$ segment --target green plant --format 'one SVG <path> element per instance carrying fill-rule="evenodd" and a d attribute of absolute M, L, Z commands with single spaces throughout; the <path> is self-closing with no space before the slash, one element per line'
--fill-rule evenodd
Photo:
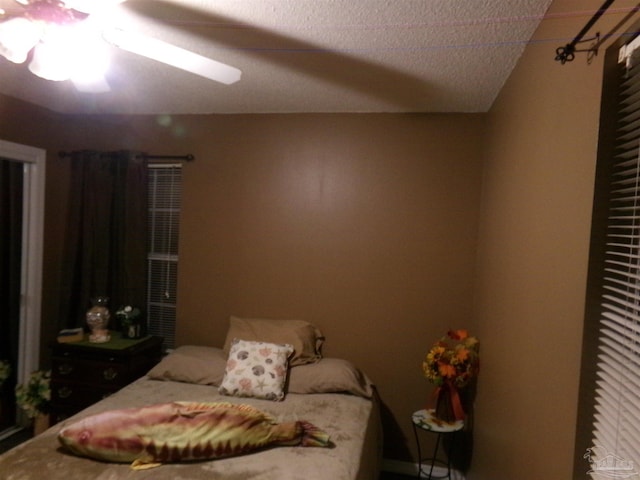
<path fill-rule="evenodd" d="M 17 385 L 15 389 L 16 397 L 16 402 L 19 407 L 24 410 L 26 414 L 29 418 L 33 418 L 39 414 L 45 414 L 49 412 L 50 402 L 51 397 L 50 382 L 51 371 L 36 371 L 31 374 L 27 383 Z"/>
<path fill-rule="evenodd" d="M 121 322 L 121 326 L 126 327 L 131 325 L 136 322 L 141 315 L 141 312 L 139 308 L 127 305 L 116 312 L 116 318 Z"/>

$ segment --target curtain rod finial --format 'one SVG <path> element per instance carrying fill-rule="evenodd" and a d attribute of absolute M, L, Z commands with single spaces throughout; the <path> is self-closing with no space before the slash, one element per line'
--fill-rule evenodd
<path fill-rule="evenodd" d="M 558 47 L 556 50 L 556 55 L 555 60 L 560 62 L 563 66 L 566 62 L 572 62 L 575 58 L 575 48 L 572 44 L 568 44 L 563 47 Z"/>

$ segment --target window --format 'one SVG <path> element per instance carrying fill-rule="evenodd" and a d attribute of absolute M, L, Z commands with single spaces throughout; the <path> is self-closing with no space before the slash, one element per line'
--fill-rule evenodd
<path fill-rule="evenodd" d="M 587 471 L 595 478 L 626 474 L 640 475 L 640 54 L 640 49 L 635 49 L 640 40 L 635 40 L 627 46 L 616 45 L 608 49 L 606 58 L 594 203 L 585 321 L 574 478 L 583 478 Z"/>
<path fill-rule="evenodd" d="M 148 215 L 148 293 L 147 297 L 148 327 L 148 334 L 163 336 L 165 347 L 172 349 L 175 345 L 175 334 L 177 294 L 178 251 L 182 185 L 182 170 L 180 164 L 149 164 L 148 199 L 149 210 Z"/>

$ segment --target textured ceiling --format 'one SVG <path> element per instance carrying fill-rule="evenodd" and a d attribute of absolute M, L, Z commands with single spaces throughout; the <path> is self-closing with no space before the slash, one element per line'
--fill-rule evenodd
<path fill-rule="evenodd" d="M 128 0 L 114 11 L 113 23 L 126 30 L 135 30 L 172 43 L 236 67 L 242 71 L 242 80 L 227 86 L 112 47 L 112 65 L 107 77 L 112 91 L 100 94 L 78 93 L 70 81 L 50 82 L 32 75 L 25 64 L 17 65 L 0 58 L 0 92 L 61 112 L 72 113 L 120 113 L 133 114 L 319 112 L 483 112 L 489 109 L 552 0 L 165 0 Z M 11 0 L 0 0 L 0 5 L 11 14 L 21 7 Z M 550 46 L 550 59 L 557 44 Z"/>

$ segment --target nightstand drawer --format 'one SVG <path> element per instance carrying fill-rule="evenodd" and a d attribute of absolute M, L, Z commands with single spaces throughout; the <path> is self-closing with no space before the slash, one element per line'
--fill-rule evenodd
<path fill-rule="evenodd" d="M 104 384 L 119 385 L 123 385 L 130 382 L 129 375 L 129 368 L 127 364 L 112 362 L 100 362 L 83 360 L 70 357 L 56 357 L 52 359 L 52 374 L 54 378 L 75 381 L 79 381 L 98 386 Z"/>
<path fill-rule="evenodd" d="M 85 385 L 80 383 L 62 383 L 52 382 L 51 387 L 51 399 L 52 405 L 61 406 L 75 406 L 81 408 L 94 403 L 114 393 L 117 389 L 108 389 Z"/>

